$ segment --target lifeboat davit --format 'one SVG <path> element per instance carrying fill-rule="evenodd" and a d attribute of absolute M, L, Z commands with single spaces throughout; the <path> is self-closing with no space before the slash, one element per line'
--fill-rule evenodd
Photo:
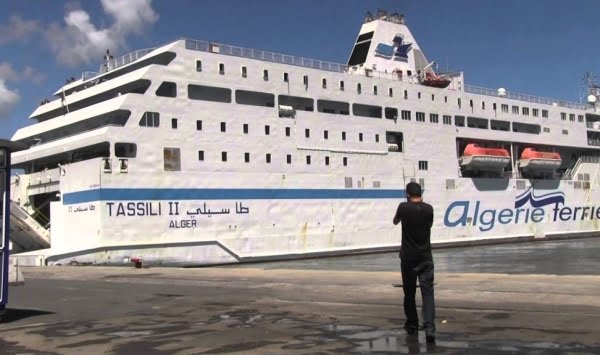
<path fill-rule="evenodd" d="M 560 154 L 555 152 L 548 152 L 538 151 L 533 148 L 525 148 L 521 155 L 519 162 L 519 166 L 522 170 L 537 171 L 554 171 L 560 167 L 562 163 L 562 160 Z"/>
<path fill-rule="evenodd" d="M 451 82 L 451 80 L 437 76 L 437 75 L 430 73 L 426 73 L 424 78 L 422 82 L 423 85 L 432 87 L 441 88 L 446 88 Z"/>
<path fill-rule="evenodd" d="M 459 160 L 459 165 L 466 170 L 481 171 L 502 171 L 510 162 L 510 154 L 506 149 L 500 148 L 485 148 L 473 143 L 466 146 L 462 155 Z"/>

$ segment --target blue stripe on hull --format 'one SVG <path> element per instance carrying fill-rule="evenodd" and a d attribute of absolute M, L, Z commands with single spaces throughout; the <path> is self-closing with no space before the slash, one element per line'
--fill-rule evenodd
<path fill-rule="evenodd" d="M 99 201 L 127 201 L 170 200 L 250 200 L 283 199 L 312 200 L 310 199 L 397 199 L 405 197 L 405 190 L 379 189 L 224 189 L 220 188 L 188 189 L 124 188 L 104 188 L 63 194 L 63 204 L 74 204 Z"/>

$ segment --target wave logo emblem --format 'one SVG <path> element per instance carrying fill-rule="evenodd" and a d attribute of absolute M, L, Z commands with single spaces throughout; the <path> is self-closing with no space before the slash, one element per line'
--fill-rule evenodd
<path fill-rule="evenodd" d="M 554 192 L 537 196 L 536 195 L 533 187 L 529 187 L 524 193 L 516 197 L 515 202 L 514 208 L 516 209 L 521 207 L 525 205 L 529 202 L 533 208 L 540 208 L 548 205 L 552 205 L 565 204 L 565 194 L 562 192 Z"/>

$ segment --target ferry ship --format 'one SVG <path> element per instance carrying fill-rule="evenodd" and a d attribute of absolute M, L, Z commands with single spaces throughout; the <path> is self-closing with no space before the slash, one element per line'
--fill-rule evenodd
<path fill-rule="evenodd" d="M 424 199 L 435 207 L 432 244 L 469 244 L 549 238 L 600 235 L 600 88 L 591 85 L 587 103 L 575 103 L 466 85 L 463 73 L 441 73 L 425 55 L 400 14 L 367 14 L 346 65 L 193 39 L 180 39 L 159 47 L 135 51 L 119 58 L 106 57 L 98 72 L 84 72 L 80 79 L 71 78 L 29 116 L 37 123 L 18 130 L 11 139 L 25 143 L 30 148 L 12 155 L 13 168 L 21 171 L 12 179 L 12 252 L 24 262 L 49 265 L 66 264 L 124 264 L 136 259 L 152 265 L 192 266 L 392 250 L 400 247 L 400 229 L 391 223 L 396 207 L 405 197 L 404 185 L 413 180 L 424 186 Z"/>

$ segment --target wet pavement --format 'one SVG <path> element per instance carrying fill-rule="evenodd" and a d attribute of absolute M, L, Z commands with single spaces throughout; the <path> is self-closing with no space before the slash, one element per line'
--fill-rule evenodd
<path fill-rule="evenodd" d="M 230 267 L 183 269 L 150 268 L 70 267 L 25 268 L 26 286 L 11 288 L 8 311 L 0 325 L 0 354 L 352 354 L 403 354 L 407 353 L 468 354 L 600 354 L 600 275 L 579 275 L 574 264 L 549 261 L 562 251 L 569 259 L 578 256 L 583 269 L 590 270 L 596 260 L 584 256 L 600 246 L 597 240 L 572 240 L 572 241 L 436 250 L 436 285 L 437 339 L 435 344 L 426 344 L 422 331 L 418 336 L 408 336 L 403 332 L 402 289 L 392 286 L 400 282 L 400 276 L 394 266 L 398 256 L 391 254 Z M 541 274 L 528 271 L 520 262 L 544 263 Z M 294 265 L 313 264 L 315 270 L 298 270 Z M 560 275 L 554 270 L 570 270 L 571 275 Z M 579 253 L 570 243 L 581 243 Z M 384 265 L 395 272 L 377 270 Z"/>

